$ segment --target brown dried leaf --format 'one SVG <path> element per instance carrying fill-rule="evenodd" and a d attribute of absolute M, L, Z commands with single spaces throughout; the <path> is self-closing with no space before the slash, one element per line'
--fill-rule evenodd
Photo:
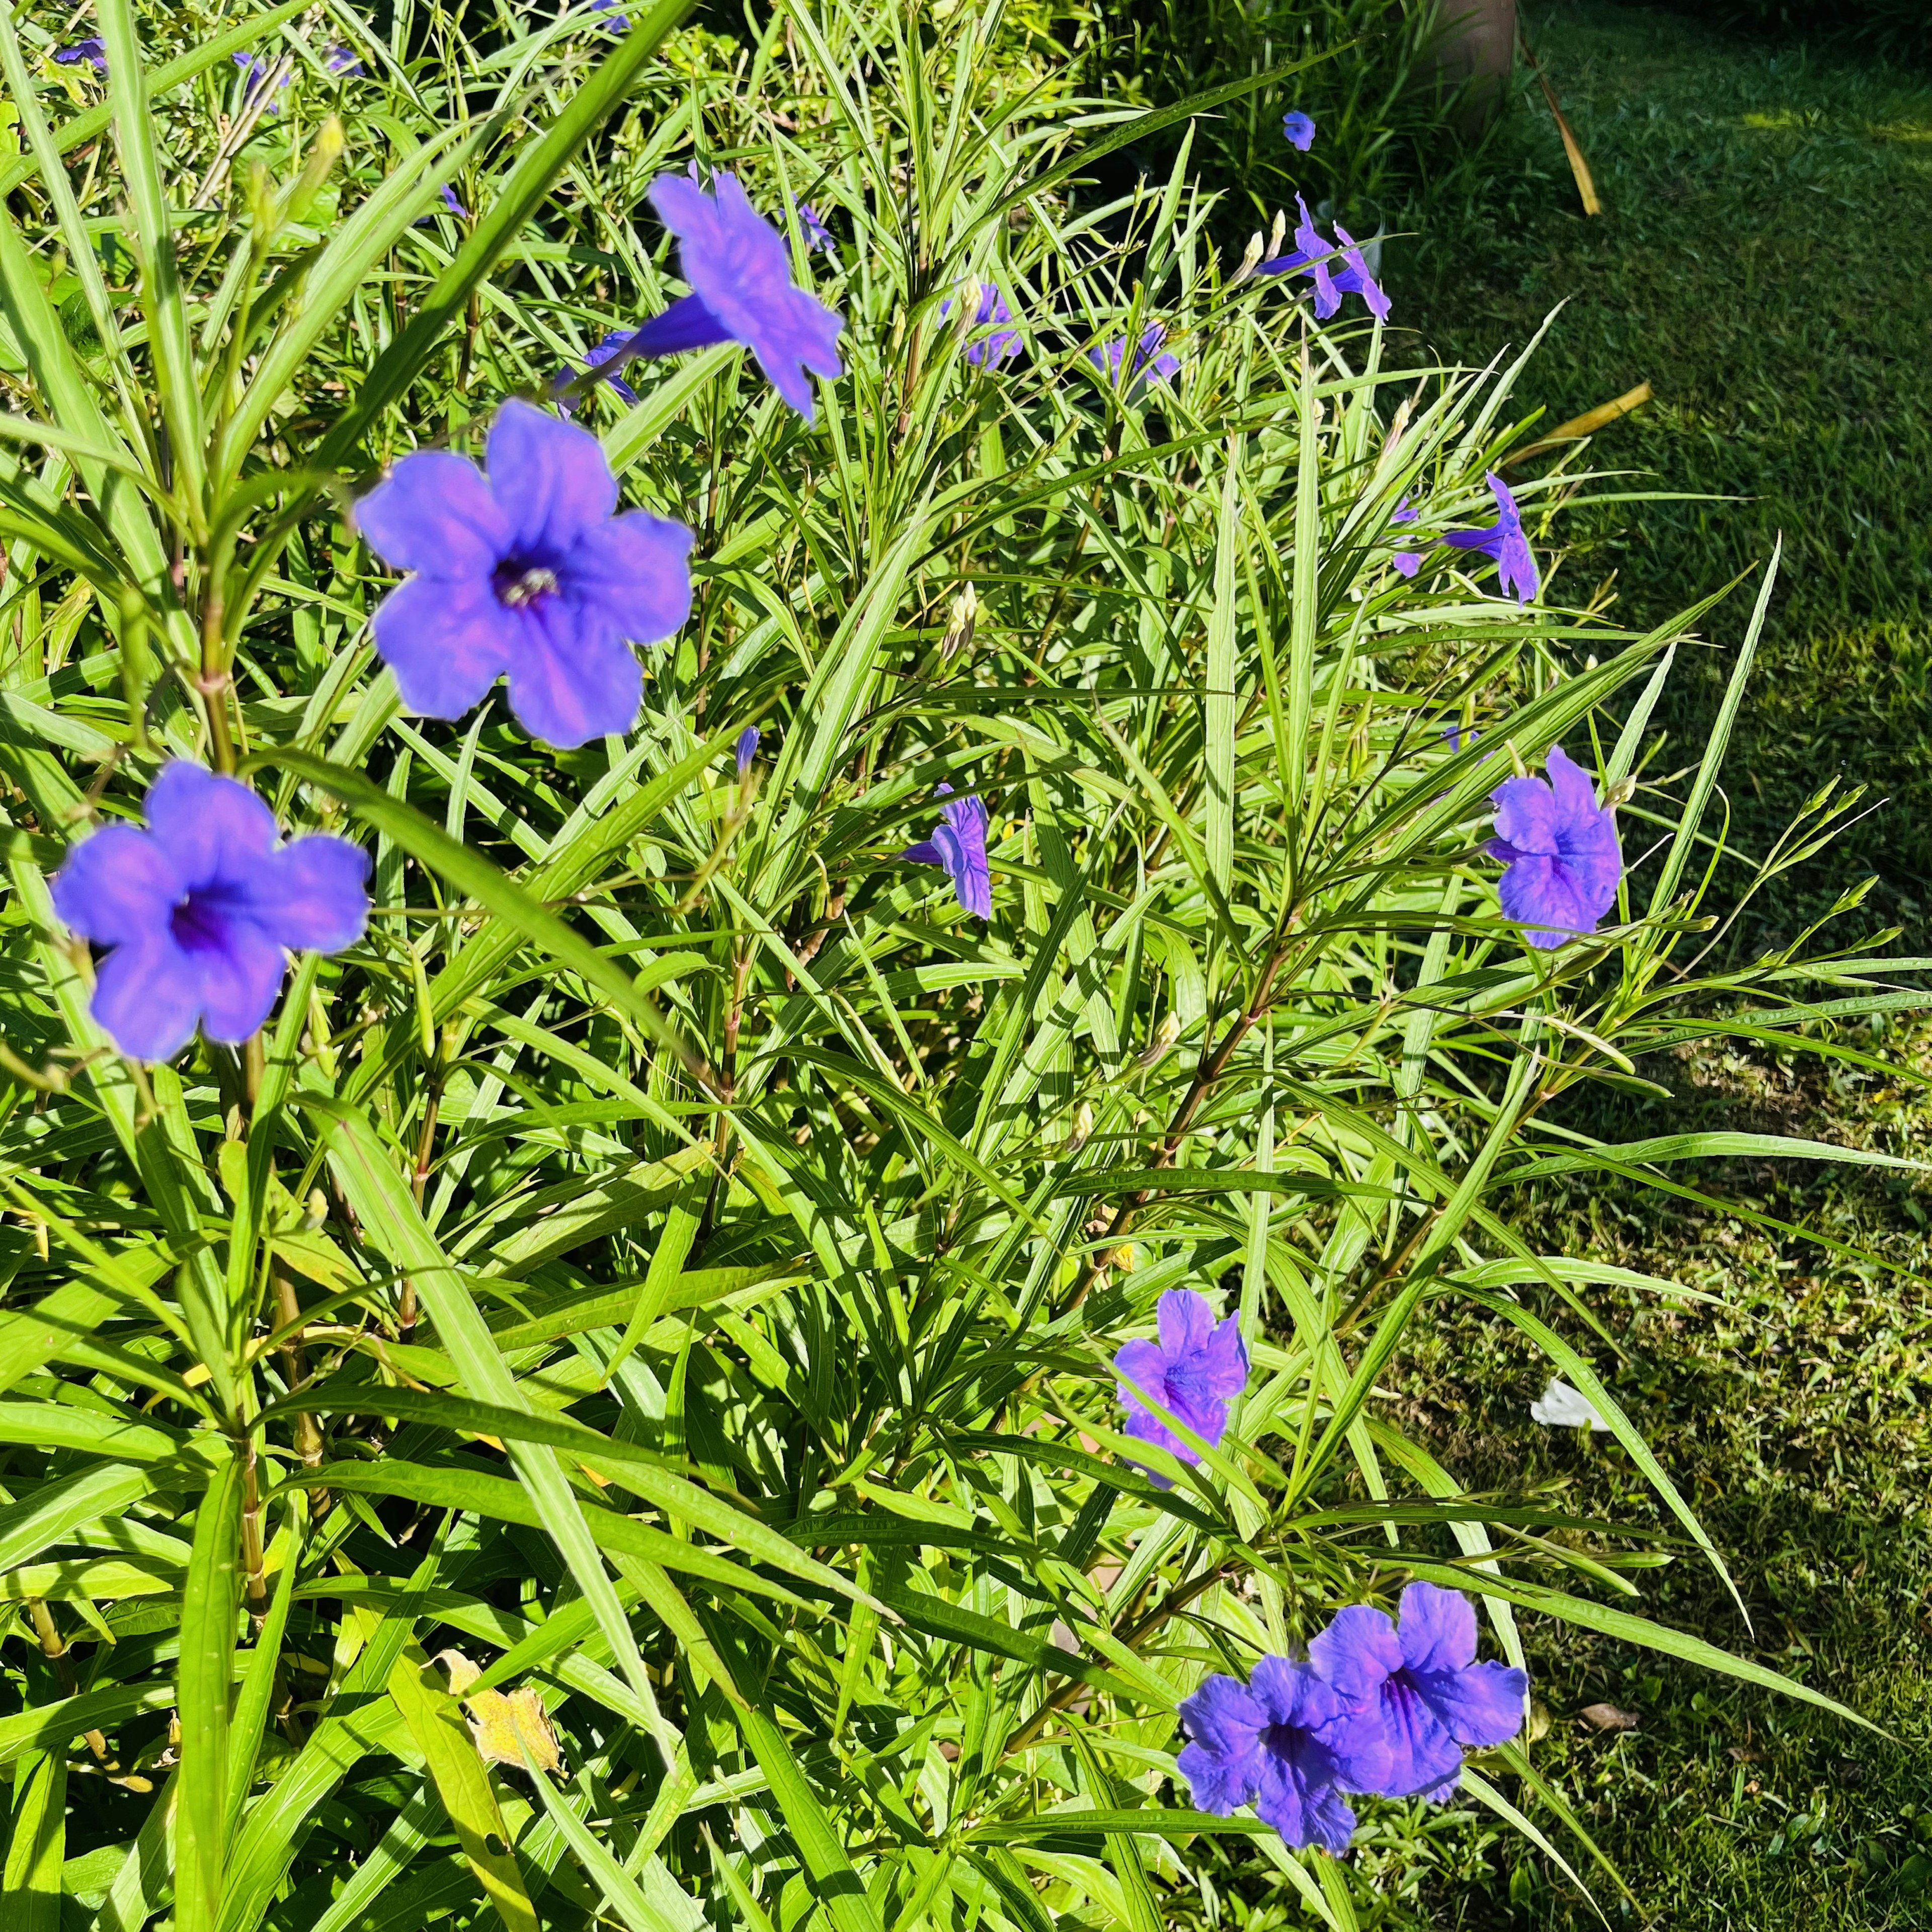
<path fill-rule="evenodd" d="M 1632 1731 L 1639 1726 L 1639 1717 L 1606 1702 L 1598 1702 L 1582 1708 L 1578 1714 L 1598 1731 Z"/>

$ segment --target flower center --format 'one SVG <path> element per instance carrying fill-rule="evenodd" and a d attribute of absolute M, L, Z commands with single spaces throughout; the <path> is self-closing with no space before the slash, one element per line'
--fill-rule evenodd
<path fill-rule="evenodd" d="M 196 952 L 217 950 L 224 947 L 228 940 L 230 921 L 233 909 L 225 895 L 218 888 L 190 890 L 172 908 L 170 916 L 170 932 L 176 944 L 184 950 Z"/>
<path fill-rule="evenodd" d="M 515 610 L 526 608 L 558 590 L 559 580 L 556 573 L 548 567 L 511 558 L 500 565 L 494 574 L 494 587 L 500 603 Z"/>

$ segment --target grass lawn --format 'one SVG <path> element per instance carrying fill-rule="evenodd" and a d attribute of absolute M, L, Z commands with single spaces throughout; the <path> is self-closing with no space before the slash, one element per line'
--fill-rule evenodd
<path fill-rule="evenodd" d="M 1898 922 L 1900 952 L 1927 952 L 1932 884 L 1932 83 L 1869 59 L 1730 36 L 1671 12 L 1540 0 L 1528 27 L 1595 175 L 1606 213 L 1586 220 L 1540 96 L 1521 109 L 1494 152 L 1501 182 L 1478 209 L 1433 208 L 1424 237 L 1390 250 L 1396 319 L 1416 329 L 1411 352 L 1483 361 L 1568 302 L 1521 391 L 1558 422 L 1649 380 L 1657 400 L 1597 439 L 1592 466 L 1648 472 L 1629 484 L 1743 500 L 1604 505 L 1573 517 L 1556 596 L 1580 602 L 1606 589 L 1624 621 L 1654 622 L 1768 553 L 1782 531 L 1786 560 L 1757 678 L 1726 772 L 1740 842 L 1760 850 L 1826 778 L 1868 785 L 1878 809 L 1761 908 L 1753 943 L 1786 937 L 1865 872 L 1879 884 L 1844 934 Z M 1700 1178 L 1710 1192 L 1786 1221 L 1805 1220 L 1916 1278 L 1661 1196 L 1558 1196 L 1522 1204 L 1552 1248 L 1602 1254 L 1724 1298 L 1722 1307 L 1598 1300 L 1620 1352 L 1592 1351 L 1730 1561 L 1752 1627 L 1694 1554 L 1639 1577 L 1648 1605 L 1667 1620 L 1802 1677 L 1895 1733 L 1894 1743 L 1790 1702 L 1576 1636 L 1539 1655 L 1551 1766 L 1637 1895 L 1622 1922 L 1688 1928 L 1932 1926 L 1932 1257 L 1925 1184 L 1743 1166 Z M 1526 1349 L 1474 1322 L 1445 1324 L 1408 1378 L 1416 1414 L 1466 1478 L 1518 1491 L 1544 1483 L 1577 1511 L 1656 1516 L 1622 1452 L 1528 1420 L 1541 1379 Z M 1758 1127 L 1932 1156 L 1932 1032 L 1904 1026 L 1867 1041 L 1900 1067 L 1894 1082 L 1705 1054 L 1660 1070 L 1678 1098 L 1630 1109 L 1618 1137 L 1691 1127 Z M 1594 1919 L 1547 1862 L 1473 1828 L 1441 1838 L 1442 1865 L 1414 1910 L 1430 1925 L 1582 1927 Z M 1718 613 L 1670 703 L 1680 764 L 1694 761 L 1748 609 L 1737 598 Z M 1634 1718 L 1634 1729 L 1600 1731 L 1579 1714 L 1600 1703 Z"/>

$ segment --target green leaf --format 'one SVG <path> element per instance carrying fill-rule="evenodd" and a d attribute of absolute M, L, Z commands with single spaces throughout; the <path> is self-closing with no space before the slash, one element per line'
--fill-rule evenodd
<path fill-rule="evenodd" d="M 182 1738 L 176 1843 L 176 1918 L 182 1932 L 210 1932 L 220 1921 L 226 1865 L 230 1696 L 240 1593 L 238 1546 L 243 1492 L 242 1465 L 231 1454 L 212 1477 L 199 1510 L 184 1595 L 178 1681 Z"/>

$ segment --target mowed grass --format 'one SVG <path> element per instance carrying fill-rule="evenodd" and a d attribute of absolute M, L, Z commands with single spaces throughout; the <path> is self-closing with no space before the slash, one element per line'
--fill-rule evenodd
<path fill-rule="evenodd" d="M 1579 603 L 1608 593 L 1625 621 L 1654 622 L 1785 544 L 1760 667 L 1725 773 L 1741 843 L 1761 850 L 1826 779 L 1868 786 L 1872 815 L 1764 910 L 1753 940 L 1782 938 L 1858 874 L 1876 874 L 1873 910 L 1904 923 L 1918 952 L 1932 912 L 1932 77 L 1854 55 L 1726 33 L 1676 14 L 1639 7 L 1538 0 L 1525 20 L 1595 177 L 1605 212 L 1586 218 L 1549 115 L 1533 87 L 1492 150 L 1480 200 L 1462 207 L 1452 191 L 1418 218 L 1423 232 L 1389 249 L 1390 281 L 1411 354 L 1486 361 L 1504 344 L 1526 343 L 1552 308 L 1564 304 L 1518 390 L 1554 426 L 1648 380 L 1656 399 L 1595 439 L 1589 466 L 1640 473 L 1604 489 L 1654 489 L 1726 500 L 1605 504 L 1566 514 L 1558 532 L 1568 548 L 1552 594 Z M 1682 760 L 1694 758 L 1728 670 L 1728 651 L 1689 654 L 1666 711 Z M 1748 611 L 1734 603 L 1711 620 L 1713 642 L 1734 646 Z"/>
<path fill-rule="evenodd" d="M 1900 923 L 1898 952 L 1932 944 L 1932 86 L 1872 60 L 1730 35 L 1676 14 L 1612 4 L 1537 4 L 1527 21 L 1606 204 L 1585 219 L 1549 116 L 1533 94 L 1491 152 L 1497 174 L 1470 208 L 1439 196 L 1418 241 L 1390 248 L 1390 283 L 1414 355 L 1484 361 L 1566 304 L 1520 389 L 1556 424 L 1648 380 L 1657 400 L 1596 439 L 1589 466 L 1642 472 L 1611 488 L 1682 491 L 1735 500 L 1607 503 L 1570 514 L 1555 596 L 1580 603 L 1608 593 L 1624 622 L 1654 622 L 1785 544 L 1780 586 L 1726 775 L 1736 838 L 1759 851 L 1826 780 L 1868 786 L 1873 814 L 1763 901 L 1745 944 L 1786 939 L 1865 872 L 1879 883 L 1845 936 Z M 1792 1165 L 1743 1165 L 1678 1178 L 1768 1217 L 1813 1224 L 1866 1260 L 1658 1193 L 1556 1193 L 1520 1203 L 1521 1221 L 1550 1251 L 1594 1253 L 1718 1297 L 1720 1306 L 1597 1293 L 1612 1347 L 1551 1310 L 1615 1388 L 1725 1552 L 1751 1622 L 1694 1552 L 1634 1578 L 1654 1612 L 1798 1677 L 1859 1709 L 1890 1738 L 1597 1639 L 1532 1636 L 1550 1730 L 1538 1754 L 1630 1882 L 1634 1906 L 1593 1879 L 1612 1922 L 1774 1932 L 1932 1926 L 1932 1192 L 1918 1175 L 1882 1182 Z M 1566 1510 L 1664 1522 L 1627 1458 L 1603 1437 L 1540 1429 L 1527 1415 L 1544 1375 L 1515 1336 L 1477 1320 L 1447 1320 L 1408 1366 L 1404 1391 L 1445 1460 L 1468 1480 L 1519 1493 L 1543 1486 Z M 1899 1068 L 1892 1081 L 1707 1052 L 1646 1070 L 1677 1097 L 1576 1123 L 1614 1138 L 1720 1126 L 1801 1134 L 1932 1160 L 1932 1031 L 1920 1024 L 1858 1036 Z M 1550 1862 L 1475 1824 L 1438 1838 L 1442 1864 L 1402 1923 L 1577 1928 L 1597 1922 Z M 1737 598 L 1715 615 L 1666 706 L 1675 766 L 1695 760 L 1748 611 Z M 1626 1713 L 1634 1729 L 1602 1731 L 1580 1714 L 1594 1704 Z"/>

